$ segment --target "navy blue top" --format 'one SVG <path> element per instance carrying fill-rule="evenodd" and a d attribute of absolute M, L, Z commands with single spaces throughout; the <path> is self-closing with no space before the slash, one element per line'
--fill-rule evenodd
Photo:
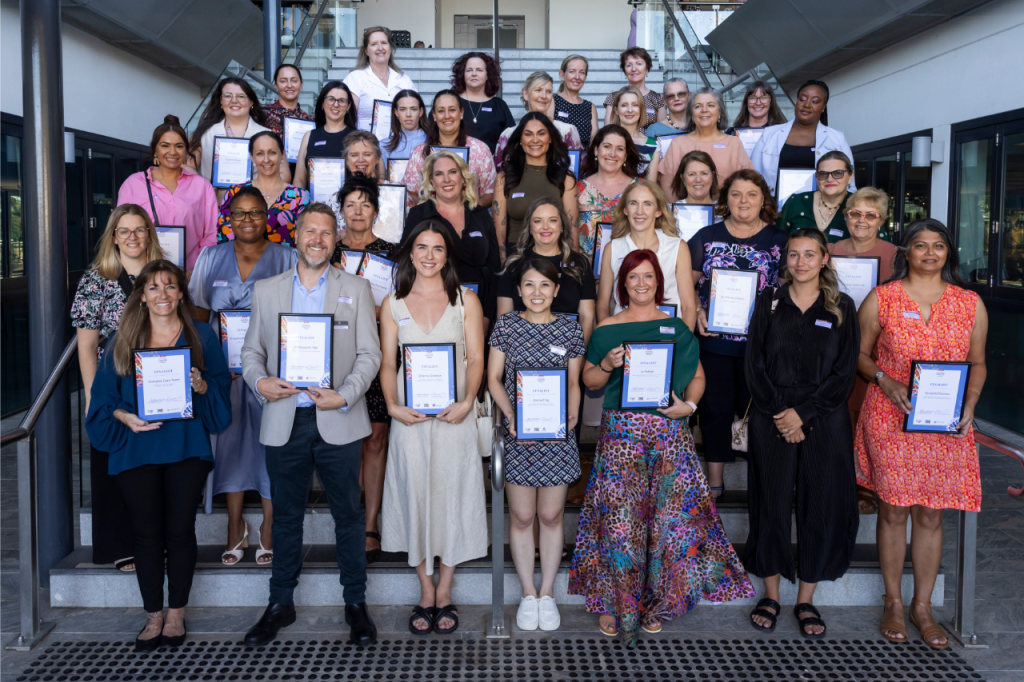
<path fill-rule="evenodd" d="M 178 462 L 194 457 L 213 462 L 209 433 L 223 431 L 232 421 L 229 393 L 231 378 L 219 340 L 209 324 L 196 323 L 206 369 L 201 373 L 208 386 L 206 394 L 193 393 L 194 419 L 165 422 L 156 430 L 136 434 L 112 414 L 119 408 L 135 414 L 135 389 L 133 376 L 124 377 L 117 375 L 113 361 L 113 349 L 116 342 L 116 333 L 109 340 L 92 386 L 90 408 L 86 420 L 86 429 L 91 443 L 98 449 L 109 453 L 108 474 L 113 475 L 148 464 L 165 464 Z M 183 332 L 174 345 L 185 345 Z"/>

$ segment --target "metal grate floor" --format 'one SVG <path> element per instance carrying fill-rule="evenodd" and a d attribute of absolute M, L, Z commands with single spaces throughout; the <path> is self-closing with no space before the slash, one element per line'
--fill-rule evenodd
<path fill-rule="evenodd" d="M 644 638 L 633 651 L 618 641 L 585 638 L 523 637 L 499 642 L 482 639 L 415 638 L 411 636 L 382 639 L 370 648 L 355 647 L 337 639 L 279 640 L 261 650 L 242 647 L 235 638 L 189 641 L 179 649 L 162 649 L 152 654 L 134 654 L 132 642 L 60 642 L 51 644 L 15 679 L 19 682 L 57 681 L 85 682 L 163 680 L 278 680 L 282 681 L 361 680 L 683 680 L 899 680 L 904 681 L 979 680 L 983 679 L 953 651 L 935 651 L 918 642 L 895 646 L 879 640 L 724 640 Z"/>

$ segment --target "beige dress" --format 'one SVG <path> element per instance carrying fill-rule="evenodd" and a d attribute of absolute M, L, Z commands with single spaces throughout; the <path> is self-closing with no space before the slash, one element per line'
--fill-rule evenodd
<path fill-rule="evenodd" d="M 433 559 L 438 556 L 445 565 L 452 566 L 486 555 L 488 545 L 482 463 L 478 453 L 476 424 L 471 412 L 461 424 L 451 424 L 434 419 L 408 427 L 397 420 L 392 421 L 382 506 L 382 550 L 386 552 L 408 552 L 409 566 L 417 566 L 426 559 L 426 574 L 433 575 Z M 449 306 L 430 334 L 422 333 L 405 304 L 392 293 L 389 297 L 392 316 L 398 326 L 398 345 L 421 343 L 455 343 L 457 398 L 464 400 L 466 387 L 465 340 L 461 299 Z M 398 374 L 398 402 L 405 404 L 401 365 Z"/>

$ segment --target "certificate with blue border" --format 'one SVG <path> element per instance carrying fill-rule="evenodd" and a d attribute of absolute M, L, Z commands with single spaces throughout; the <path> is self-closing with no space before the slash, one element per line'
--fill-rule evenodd
<path fill-rule="evenodd" d="M 389 157 L 386 166 L 386 178 L 389 183 L 401 183 L 410 159 L 406 158 Z"/>
<path fill-rule="evenodd" d="M 470 148 L 467 146 L 464 147 L 460 146 L 430 146 L 430 154 L 435 154 L 439 152 L 446 151 L 451 152 L 459 156 L 468 164 L 469 160 Z"/>
<path fill-rule="evenodd" d="M 914 360 L 911 365 L 910 384 L 908 391 L 911 404 L 911 411 L 905 418 L 903 428 L 904 432 L 930 433 L 955 433 L 963 413 L 964 400 L 971 370 L 971 362 L 930 361 Z"/>
<path fill-rule="evenodd" d="M 278 373 L 280 378 L 290 383 L 297 388 L 317 387 L 330 389 L 333 385 L 332 367 L 333 347 L 333 314 L 313 314 L 279 313 Z"/>
<path fill-rule="evenodd" d="M 292 163 L 296 163 L 301 146 L 302 140 L 307 132 L 312 131 L 316 126 L 316 122 L 292 117 L 283 117 L 283 135 L 285 146 L 285 152 L 287 160 Z"/>
<path fill-rule="evenodd" d="M 328 203 L 338 192 L 344 183 L 345 173 L 345 162 L 343 158 L 323 157 L 312 157 L 308 159 L 309 175 L 309 193 L 313 202 Z"/>
<path fill-rule="evenodd" d="M 796 193 L 802 193 L 817 190 L 815 169 L 795 168 L 780 168 L 778 172 L 777 186 L 775 193 L 778 210 L 781 211 L 789 197 Z"/>
<path fill-rule="evenodd" d="M 341 250 L 338 263 L 340 268 L 349 274 L 357 275 L 362 264 L 366 252 L 362 250 Z"/>
<path fill-rule="evenodd" d="M 194 419 L 191 380 L 191 346 L 179 346 L 169 348 L 139 349 L 133 351 L 136 415 L 147 423 Z"/>
<path fill-rule="evenodd" d="M 708 332 L 741 335 L 747 334 L 757 294 L 760 272 L 756 270 L 721 268 L 712 268 L 708 315 Z"/>
<path fill-rule="evenodd" d="M 185 265 L 186 243 L 186 228 L 183 226 L 155 226 L 159 244 L 167 256 L 167 260 L 184 269 Z"/>
<path fill-rule="evenodd" d="M 582 152 L 579 150 L 568 150 L 569 164 L 568 170 L 579 180 L 579 175 L 581 163 L 581 156 Z"/>
<path fill-rule="evenodd" d="M 223 136 L 214 136 L 214 142 L 211 185 L 216 188 L 227 188 L 250 181 L 252 173 L 252 164 L 248 149 L 249 142 L 248 138 L 238 138 Z"/>
<path fill-rule="evenodd" d="M 405 383 L 405 405 L 427 416 L 436 416 L 456 402 L 457 392 L 455 343 L 446 344 L 406 344 L 403 349 L 403 359 Z"/>
<path fill-rule="evenodd" d="M 474 282 L 465 282 L 461 284 L 478 296 L 480 295 L 479 293 L 480 283 Z"/>
<path fill-rule="evenodd" d="M 668 407 L 671 401 L 671 383 L 674 369 L 675 349 L 675 341 L 627 341 L 623 345 L 625 351 L 620 390 L 620 409 L 625 410 L 640 408 L 661 408 Z"/>
<path fill-rule="evenodd" d="M 569 318 L 579 323 L 579 317 L 578 313 L 554 313 L 554 314 Z"/>
<path fill-rule="evenodd" d="M 595 280 L 599 280 L 601 273 L 601 263 L 603 251 L 611 241 L 612 224 L 608 223 L 598 223 L 597 228 L 597 233 L 595 236 L 595 246 L 593 266 Z"/>
<path fill-rule="evenodd" d="M 674 318 L 678 316 L 678 304 L 663 304 L 661 305 L 656 305 L 657 309 L 663 312 L 670 317 Z"/>
<path fill-rule="evenodd" d="M 516 367 L 515 427 L 518 441 L 555 440 L 566 440 L 568 436 L 567 421 L 567 367 Z"/>
<path fill-rule="evenodd" d="M 251 310 L 236 309 L 238 310 L 222 310 L 218 313 L 221 343 L 227 365 L 230 371 L 238 374 L 242 374 L 242 368 L 240 354 L 248 328 L 251 315 Z"/>
<path fill-rule="evenodd" d="M 382 142 L 390 137 L 391 130 L 392 108 L 392 101 L 375 99 L 373 105 L 371 123 L 371 132 Z"/>
<path fill-rule="evenodd" d="M 680 238 L 688 242 L 700 229 L 714 223 L 714 205 L 687 204 L 683 203 L 672 203 L 672 208 Z"/>

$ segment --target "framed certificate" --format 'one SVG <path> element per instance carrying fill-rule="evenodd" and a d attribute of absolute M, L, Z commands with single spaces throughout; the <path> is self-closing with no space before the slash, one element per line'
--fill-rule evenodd
<path fill-rule="evenodd" d="M 465 282 L 461 285 L 470 290 L 475 294 L 479 296 L 480 283 L 472 282 Z"/>
<path fill-rule="evenodd" d="M 678 308 L 677 304 L 664 304 L 656 306 L 656 307 L 670 317 L 678 317 Z"/>
<path fill-rule="evenodd" d="M 242 374 L 242 366 L 240 354 L 248 328 L 251 315 L 251 311 L 246 309 L 220 310 L 218 316 L 219 320 L 220 336 L 222 347 L 227 365 L 230 371 L 238 374 Z"/>
<path fill-rule="evenodd" d="M 308 159 L 309 167 L 309 191 L 312 201 L 326 203 L 337 194 L 344 182 L 345 176 L 345 161 L 341 158 L 316 157 Z"/>
<path fill-rule="evenodd" d="M 912 411 L 905 417 L 903 432 L 936 433 L 952 433 L 956 431 L 962 415 L 965 395 L 971 368 L 971 362 L 926 361 L 914 360 L 911 366 L 909 393 Z"/>
<path fill-rule="evenodd" d="M 579 150 L 568 150 L 569 164 L 569 171 L 579 180 L 579 175 L 581 163 L 581 156 L 582 152 Z"/>
<path fill-rule="evenodd" d="M 333 333 L 333 316 L 329 314 L 311 314 L 279 313 L 279 377 L 298 388 L 316 387 L 329 388 L 333 386 L 332 365 Z"/>
<path fill-rule="evenodd" d="M 407 186 L 400 184 L 383 184 L 379 186 L 379 210 L 377 219 L 373 226 L 373 233 L 386 241 L 396 244 L 400 243 L 405 224 L 407 193 Z"/>
<path fill-rule="evenodd" d="M 368 280 L 370 284 L 376 306 L 381 306 L 384 299 L 394 288 L 394 281 L 393 276 L 395 267 L 395 263 L 374 252 L 366 252 L 356 274 Z"/>
<path fill-rule="evenodd" d="M 622 344 L 625 350 L 620 391 L 620 409 L 627 410 L 637 408 L 660 408 L 669 406 L 671 399 L 671 381 L 673 376 L 675 341 L 635 341 Z"/>
<path fill-rule="evenodd" d="M 371 124 L 371 132 L 382 142 L 390 137 L 391 129 L 392 107 L 392 102 L 385 100 L 374 100 L 373 105 Z"/>
<path fill-rule="evenodd" d="M 880 257 L 831 256 L 837 271 L 839 289 L 850 296 L 858 309 L 865 298 L 879 283 L 880 263 Z"/>
<path fill-rule="evenodd" d="M 387 162 L 386 169 L 386 180 L 390 183 L 400 184 L 402 180 L 409 162 L 409 158 L 398 158 L 390 157 Z"/>
<path fill-rule="evenodd" d="M 680 239 L 688 242 L 700 229 L 714 223 L 714 205 L 706 205 L 679 203 L 672 203 L 672 207 Z"/>
<path fill-rule="evenodd" d="M 604 249 L 611 242 L 612 224 L 608 223 L 598 223 L 597 232 L 595 236 L 594 267 L 594 274 L 595 280 L 599 280 L 601 272 L 601 262 Z"/>
<path fill-rule="evenodd" d="M 315 121 L 311 121 L 289 117 L 283 117 L 283 128 L 286 159 L 293 163 L 297 162 L 298 156 L 301 146 L 302 140 L 306 133 L 316 128 Z"/>
<path fill-rule="evenodd" d="M 677 133 L 672 133 L 656 136 L 657 148 L 663 157 L 666 153 L 673 139 L 685 134 L 682 131 Z"/>
<path fill-rule="evenodd" d="M 561 316 L 569 318 L 577 322 L 579 321 L 579 317 L 578 313 L 553 313 Z"/>
<path fill-rule="evenodd" d="M 712 268 L 709 308 L 708 313 L 708 331 L 736 335 L 747 335 L 756 298 L 760 273 L 756 270 L 747 270 L 720 268 Z"/>
<path fill-rule="evenodd" d="M 191 380 L 191 346 L 180 346 L 170 348 L 143 349 L 133 350 L 136 416 L 147 422 L 194 419 Z"/>
<path fill-rule="evenodd" d="M 734 132 L 743 145 L 748 157 L 751 156 L 754 148 L 764 132 L 764 128 L 735 128 Z"/>
<path fill-rule="evenodd" d="M 166 259 L 179 267 L 184 269 L 185 265 L 186 243 L 185 226 L 156 226 L 157 237 L 160 245 L 166 255 Z"/>
<path fill-rule="evenodd" d="M 363 261 L 365 251 L 359 250 L 341 250 L 339 264 L 342 270 L 353 275 L 357 275 Z"/>
<path fill-rule="evenodd" d="M 563 367 L 516 367 L 515 427 L 518 441 L 551 440 L 566 440 L 568 436 L 567 421 L 567 368 Z"/>
<path fill-rule="evenodd" d="M 434 154 L 443 151 L 448 151 L 454 153 L 459 156 L 468 164 L 469 158 L 469 147 L 449 146 L 432 146 L 429 153 Z"/>
<path fill-rule="evenodd" d="M 248 150 L 249 140 L 245 138 L 238 138 L 222 136 L 215 136 L 213 153 L 212 176 L 211 184 L 216 188 L 227 188 L 248 182 L 251 178 L 252 165 Z"/>
<path fill-rule="evenodd" d="M 796 193 L 802 193 L 816 190 L 815 169 L 780 169 L 778 173 L 777 185 L 775 193 L 779 212 L 790 196 Z"/>
<path fill-rule="evenodd" d="M 427 416 L 436 416 L 450 405 L 456 402 L 457 390 L 455 366 L 455 343 L 446 344 L 408 344 L 404 346 L 405 405 Z"/>

